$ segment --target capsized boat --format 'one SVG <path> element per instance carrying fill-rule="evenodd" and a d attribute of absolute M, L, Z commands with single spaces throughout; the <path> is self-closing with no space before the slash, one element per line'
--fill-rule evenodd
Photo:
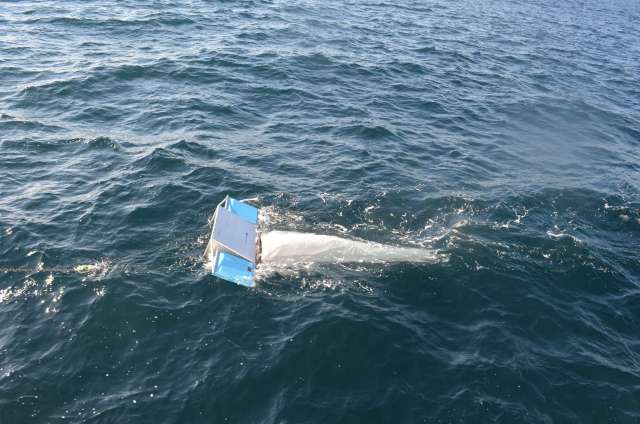
<path fill-rule="evenodd" d="M 226 196 L 224 200 L 216 207 L 210 239 L 205 254 L 211 261 L 212 275 L 233 283 L 248 287 L 255 287 L 255 269 L 259 259 L 259 236 L 257 228 L 259 209 L 253 206 L 233 198 Z"/>

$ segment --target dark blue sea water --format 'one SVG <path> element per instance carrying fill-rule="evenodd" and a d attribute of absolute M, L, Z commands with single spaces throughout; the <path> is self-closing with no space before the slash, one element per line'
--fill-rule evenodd
<path fill-rule="evenodd" d="M 0 3 L 0 423 L 638 423 L 640 416 L 640 5 L 636 0 L 338 1 L 20 1 Z M 203 258 L 213 207 L 226 195 L 256 199 L 268 219 L 265 228 L 304 231 L 438 250 L 436 263 L 330 264 L 284 269 L 262 275 L 253 291 L 208 276 Z"/>

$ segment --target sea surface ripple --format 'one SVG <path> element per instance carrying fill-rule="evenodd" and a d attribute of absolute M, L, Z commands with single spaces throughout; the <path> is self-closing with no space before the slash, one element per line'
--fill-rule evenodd
<path fill-rule="evenodd" d="M 629 0 L 366 1 L 57 1 L 11 1 L 0 3 L 0 423 L 483 423 L 639 423 L 640 413 L 640 2 Z M 437 251 L 441 259 L 433 263 L 332 264 L 277 270 L 261 275 L 256 289 L 248 290 L 207 276 L 202 259 L 212 210 L 225 194 L 254 199 L 264 212 L 266 229 L 306 231 Z"/>

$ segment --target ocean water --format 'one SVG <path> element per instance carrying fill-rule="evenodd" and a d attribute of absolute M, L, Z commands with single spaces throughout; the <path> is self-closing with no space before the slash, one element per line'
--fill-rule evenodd
<path fill-rule="evenodd" d="M 630 0 L 346 1 L 12 1 L 0 3 L 0 423 L 638 423 L 640 417 L 640 3 Z M 263 210 L 264 230 L 300 231 L 434 251 L 438 259 L 428 262 L 324 263 L 263 269 L 253 291 L 208 276 L 203 258 L 213 208 L 225 195 L 253 199 Z"/>

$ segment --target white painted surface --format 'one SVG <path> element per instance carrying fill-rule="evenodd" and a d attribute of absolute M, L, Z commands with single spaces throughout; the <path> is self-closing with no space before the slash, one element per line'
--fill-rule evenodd
<path fill-rule="evenodd" d="M 222 207 L 217 207 L 212 234 L 212 241 L 216 242 L 224 248 L 254 263 L 256 259 L 256 226 L 246 221 Z"/>

